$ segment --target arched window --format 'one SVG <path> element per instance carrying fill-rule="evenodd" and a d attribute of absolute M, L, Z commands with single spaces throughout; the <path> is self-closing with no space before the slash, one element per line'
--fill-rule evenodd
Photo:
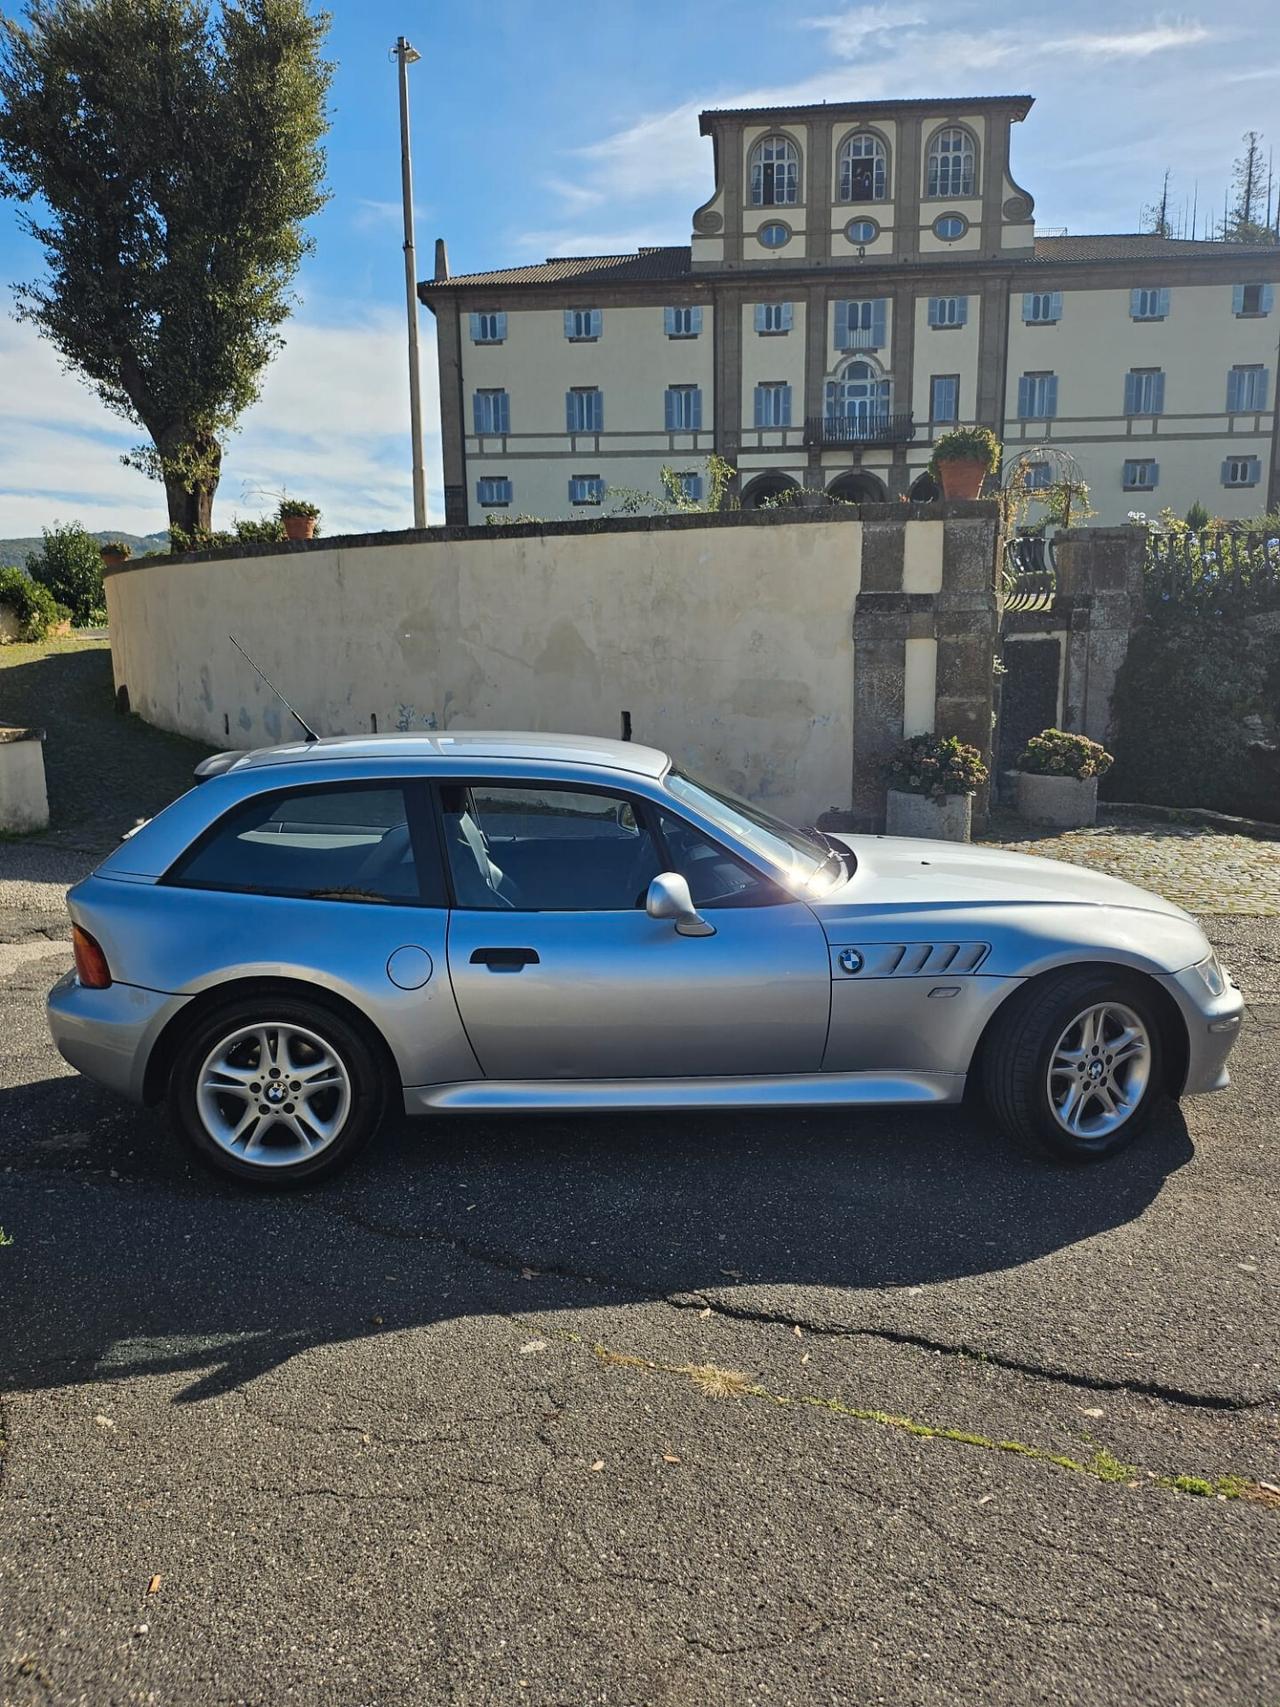
<path fill-rule="evenodd" d="M 974 195 L 975 177 L 975 152 L 973 140 L 968 132 L 959 128 L 947 128 L 937 132 L 930 143 L 928 157 L 927 195 L 951 198 Z"/>
<path fill-rule="evenodd" d="M 849 434 L 851 438 L 869 437 L 887 424 L 890 413 L 891 386 L 889 380 L 869 360 L 858 358 L 845 364 L 836 377 L 827 382 L 825 390 L 825 416 L 828 421 L 841 420 L 850 423 Z"/>
<path fill-rule="evenodd" d="M 753 149 L 751 157 L 751 202 L 757 206 L 778 206 L 795 205 L 799 199 L 799 153 L 794 143 L 784 136 L 774 135 L 762 139 Z"/>
<path fill-rule="evenodd" d="M 847 138 L 841 146 L 839 157 L 839 199 L 844 202 L 884 201 L 887 191 L 887 157 L 883 142 L 871 132 L 858 132 Z"/>

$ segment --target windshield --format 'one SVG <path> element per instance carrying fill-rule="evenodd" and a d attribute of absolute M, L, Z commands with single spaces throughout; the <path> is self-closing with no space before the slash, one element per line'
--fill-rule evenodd
<path fill-rule="evenodd" d="M 671 794 L 784 873 L 790 886 L 811 897 L 825 894 L 854 870 L 853 854 L 818 830 L 802 831 L 722 789 L 695 780 L 672 767 L 664 781 Z"/>

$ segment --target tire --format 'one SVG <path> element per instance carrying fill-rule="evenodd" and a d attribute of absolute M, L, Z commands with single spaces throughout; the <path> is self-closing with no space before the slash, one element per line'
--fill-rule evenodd
<path fill-rule="evenodd" d="M 983 1086 L 988 1106 L 1005 1133 L 1022 1147 L 1075 1163 L 1096 1161 L 1115 1154 L 1134 1140 L 1147 1123 L 1164 1084 L 1164 1055 L 1160 1011 L 1141 979 L 1101 967 L 1060 972 L 1038 984 L 999 1013 L 983 1054 Z"/>
<path fill-rule="evenodd" d="M 359 1028 L 323 1003 L 266 993 L 233 1001 L 200 1016 L 178 1049 L 169 1081 L 168 1107 L 173 1124 L 202 1161 L 220 1173 L 262 1189 L 280 1190 L 308 1186 L 346 1166 L 370 1139 L 380 1123 L 384 1105 L 384 1074 L 375 1048 Z"/>

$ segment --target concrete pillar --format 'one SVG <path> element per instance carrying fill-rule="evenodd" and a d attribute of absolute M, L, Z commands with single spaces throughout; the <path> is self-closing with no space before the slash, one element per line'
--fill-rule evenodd
<path fill-rule="evenodd" d="M 0 831 L 22 834 L 48 828 L 49 812 L 42 752 L 45 731 L 37 729 L 0 727 Z"/>
<path fill-rule="evenodd" d="M 1111 725 L 1111 706 L 1117 676 L 1127 654 L 1130 636 L 1143 617 L 1146 534 L 1141 527 L 1068 529 L 1055 537 L 1054 550 L 1059 596 L 1073 600 L 1071 626 L 1067 636 L 1063 697 L 1063 724 L 1067 729 L 1106 743 Z"/>

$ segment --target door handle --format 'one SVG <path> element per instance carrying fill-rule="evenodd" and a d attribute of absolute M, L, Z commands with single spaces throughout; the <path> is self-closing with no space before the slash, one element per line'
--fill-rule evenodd
<path fill-rule="evenodd" d="M 539 954 L 531 948 L 492 947 L 475 949 L 470 956 L 470 963 L 487 965 L 491 970 L 518 971 L 526 965 L 539 963 Z"/>

